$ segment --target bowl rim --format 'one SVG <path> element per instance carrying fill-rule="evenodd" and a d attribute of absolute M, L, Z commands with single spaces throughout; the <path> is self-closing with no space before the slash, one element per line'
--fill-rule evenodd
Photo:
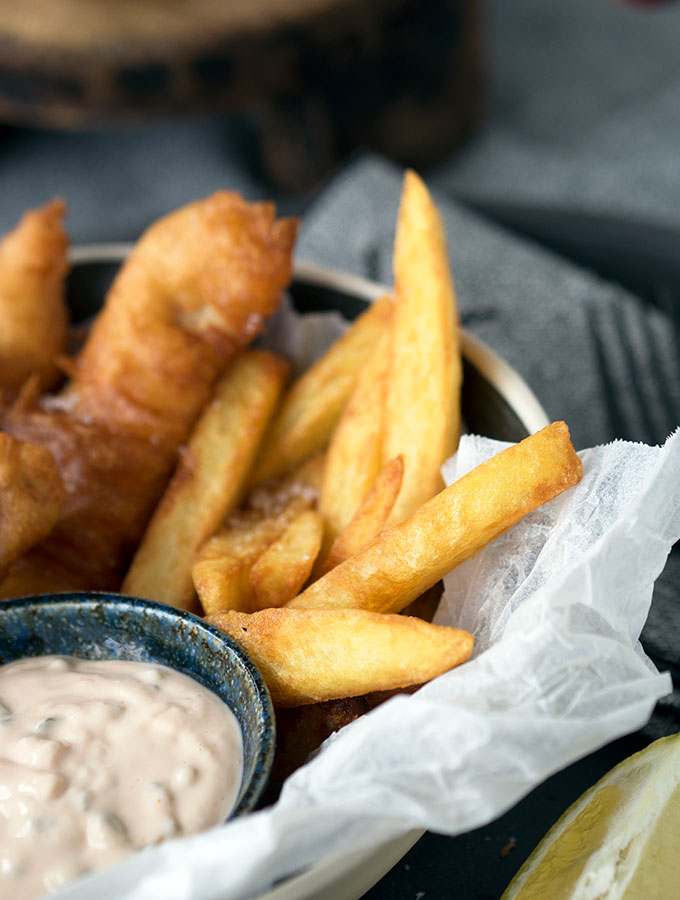
<path fill-rule="evenodd" d="M 521 375 L 494 350 L 483 341 L 463 327 L 461 345 L 462 353 L 484 378 L 491 383 L 520 419 L 529 435 L 549 425 L 551 420 L 535 394 Z M 393 290 L 389 286 L 357 275 L 303 259 L 295 259 L 292 277 L 318 287 L 323 287 L 354 295 L 369 303 Z M 135 245 L 130 242 L 103 242 L 105 243 L 78 244 L 69 249 L 69 260 L 73 266 L 100 263 L 119 263 L 129 255 Z"/>
<path fill-rule="evenodd" d="M 266 787 L 272 767 L 276 742 L 276 730 L 274 710 L 270 694 L 260 670 L 242 647 L 228 635 L 198 616 L 170 605 L 129 595 L 103 591 L 71 591 L 48 594 L 29 595 L 3 600 L 0 604 L 0 621 L 6 612 L 43 606 L 58 607 L 62 605 L 78 606 L 93 610 L 102 607 L 125 609 L 129 614 L 136 615 L 146 611 L 168 619 L 186 622 L 206 632 L 230 650 L 230 658 L 237 657 L 253 686 L 258 705 L 258 714 L 264 725 L 259 739 L 250 777 L 246 783 L 242 783 L 238 801 L 229 814 L 227 821 L 252 810 Z M 186 671 L 187 675 L 217 696 L 231 709 L 229 705 L 217 691 Z"/>
<path fill-rule="evenodd" d="M 357 851 L 348 859 L 322 860 L 257 895 L 256 900 L 309 900 L 322 894 L 330 900 L 347 900 L 361 896 L 384 876 L 425 833 L 416 828 L 378 847 L 372 845 Z M 463 327 L 461 331 L 461 353 L 495 389 L 516 414 L 529 435 L 549 425 L 551 420 L 535 394 L 523 377 L 486 343 Z M 369 303 L 392 291 L 391 287 L 358 275 L 304 259 L 294 259 L 292 278 L 312 285 L 352 295 Z M 135 247 L 133 242 L 100 242 L 88 244 L 76 244 L 69 250 L 69 260 L 73 266 L 101 263 L 121 263 Z"/>

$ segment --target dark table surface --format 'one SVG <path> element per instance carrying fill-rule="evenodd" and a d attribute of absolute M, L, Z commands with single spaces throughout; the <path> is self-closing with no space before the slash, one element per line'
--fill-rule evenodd
<path fill-rule="evenodd" d="M 564 811 L 589 787 L 625 757 L 643 748 L 649 741 L 643 733 L 636 733 L 614 742 L 550 778 L 507 813 L 491 824 L 464 835 L 452 838 L 428 832 L 380 882 L 364 895 L 367 900 L 430 900 L 454 896 L 460 900 L 498 900 L 514 875 L 540 840 Z"/>

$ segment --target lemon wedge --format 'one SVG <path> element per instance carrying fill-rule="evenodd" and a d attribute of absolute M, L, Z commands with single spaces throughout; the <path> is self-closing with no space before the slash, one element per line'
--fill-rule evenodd
<path fill-rule="evenodd" d="M 503 895 L 502 900 L 672 900 L 680 897 L 680 733 L 657 741 L 616 766 L 572 805 L 546 835 L 519 871 Z"/>

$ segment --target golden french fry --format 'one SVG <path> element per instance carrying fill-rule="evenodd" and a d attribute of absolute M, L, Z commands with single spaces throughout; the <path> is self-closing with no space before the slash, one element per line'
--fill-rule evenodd
<path fill-rule="evenodd" d="M 334 343 L 324 356 L 293 382 L 265 436 L 261 452 L 250 480 L 252 486 L 293 469 L 305 459 L 325 448 L 355 381 L 358 372 L 370 355 L 391 316 L 393 301 L 387 296 L 376 302 L 354 322 L 345 334 Z"/>
<path fill-rule="evenodd" d="M 572 446 L 566 423 L 556 422 L 486 461 L 430 500 L 405 522 L 386 530 L 365 549 L 338 566 L 312 584 L 288 605 L 297 608 L 329 608 L 358 607 L 381 612 L 398 612 L 452 569 L 474 555 L 531 511 L 578 482 L 582 474 L 582 465 Z"/>
<path fill-rule="evenodd" d="M 240 355 L 217 384 L 212 402 L 207 407 L 196 425 L 173 478 L 153 516 L 123 584 L 123 591 L 129 594 L 157 600 L 182 608 L 191 608 L 194 599 L 191 571 L 198 548 L 217 528 L 223 518 L 241 498 L 246 479 L 263 433 L 288 374 L 288 364 L 281 358 L 262 350 L 249 350 Z"/>
<path fill-rule="evenodd" d="M 57 365 L 57 358 L 67 350 L 68 338 L 67 310 L 64 298 L 65 276 L 68 268 L 67 255 L 68 242 L 62 223 L 66 205 L 60 200 L 54 200 L 41 208 L 25 213 L 19 224 L 0 241 L 0 394 L 4 388 L 10 396 L 16 395 L 31 375 L 38 375 L 41 390 L 56 386 L 62 377 Z"/>
<path fill-rule="evenodd" d="M 209 617 L 208 621 L 227 633 L 243 647 L 259 668 L 271 693 L 274 703 L 283 706 L 296 706 L 329 699 L 358 696 L 369 692 L 403 687 L 428 681 L 466 660 L 472 650 L 473 638 L 466 632 L 443 626 L 436 626 L 408 616 L 384 615 L 358 609 L 312 610 L 282 608 L 264 610 L 251 614 L 228 611 Z"/>
<path fill-rule="evenodd" d="M 296 595 L 306 581 L 310 574 L 321 545 L 323 522 L 319 513 L 310 509 L 297 516 L 278 539 L 274 541 L 253 565 L 250 571 L 250 580 L 252 591 L 252 606 L 255 610 L 282 606 Z"/>
<path fill-rule="evenodd" d="M 364 367 L 359 372 L 356 383 L 330 440 L 320 499 L 320 510 L 324 519 L 324 548 L 326 552 L 339 535 L 345 531 L 370 490 L 382 467 L 382 442 L 385 393 L 390 359 L 390 333 L 386 331 Z"/>
<path fill-rule="evenodd" d="M 283 476 L 268 480 L 252 489 L 248 496 L 246 505 L 248 509 L 266 516 L 271 516 L 287 509 L 290 502 L 297 498 L 303 499 L 309 506 L 318 502 L 325 465 L 325 454 L 318 453 L 300 464 Z"/>
<path fill-rule="evenodd" d="M 308 461 L 284 479 L 262 485 L 248 497 L 248 508 L 234 512 L 225 522 L 219 532 L 202 546 L 192 570 L 194 585 L 206 615 L 225 609 L 252 611 L 252 594 L 250 578 L 251 567 L 272 543 L 277 540 L 296 517 L 312 507 L 318 498 L 324 461 L 322 455 Z"/>
<path fill-rule="evenodd" d="M 205 615 L 212 615 L 223 610 L 230 609 L 245 612 L 251 612 L 251 597 L 249 577 L 250 569 L 253 560 L 249 563 L 246 558 L 226 554 L 217 558 L 200 560 L 194 563 L 191 571 L 192 581 Z"/>
<path fill-rule="evenodd" d="M 401 487 L 404 467 L 402 457 L 399 456 L 387 464 L 380 473 L 363 503 L 359 508 L 346 529 L 334 542 L 328 557 L 322 567 L 322 573 L 326 573 L 339 564 L 364 549 L 384 528 Z"/>
<path fill-rule="evenodd" d="M 396 299 L 392 329 L 391 368 L 387 387 L 383 462 L 403 453 L 405 473 L 401 491 L 390 517 L 390 525 L 402 521 L 443 488 L 440 468 L 457 446 L 460 427 L 460 393 L 462 377 L 458 316 L 442 221 L 425 185 L 414 172 L 408 171 L 405 176 L 396 234 L 394 261 Z"/>

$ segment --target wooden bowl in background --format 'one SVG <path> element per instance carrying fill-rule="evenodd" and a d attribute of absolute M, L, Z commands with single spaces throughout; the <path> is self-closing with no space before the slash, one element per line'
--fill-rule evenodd
<path fill-rule="evenodd" d="M 267 0 L 49 0 L 0 0 L 0 121 L 63 128 L 78 128 L 163 115 L 246 112 L 256 124 L 260 157 L 267 174 L 280 188 L 308 188 L 326 174 L 345 153 L 358 146 L 370 147 L 402 163 L 422 168 L 456 147 L 480 121 L 484 107 L 484 63 L 481 0 Z"/>

